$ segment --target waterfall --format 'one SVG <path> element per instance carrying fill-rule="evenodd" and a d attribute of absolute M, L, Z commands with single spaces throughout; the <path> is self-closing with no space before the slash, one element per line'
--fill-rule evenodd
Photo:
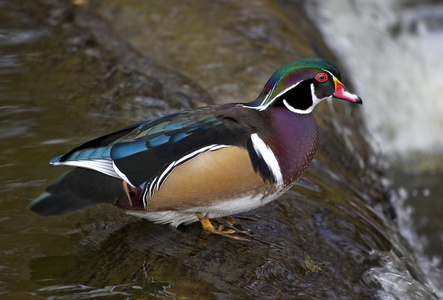
<path fill-rule="evenodd" d="M 409 242 L 425 275 L 437 295 L 443 299 L 442 251 L 443 227 L 440 221 L 442 212 L 434 211 L 442 208 L 440 186 L 443 177 L 443 2 L 430 0 L 420 1 L 396 0 L 325 0 L 305 1 L 305 8 L 310 18 L 322 33 L 326 42 L 335 52 L 346 69 L 346 77 L 351 79 L 357 93 L 363 98 L 364 106 L 362 110 L 367 128 L 372 135 L 371 140 L 388 162 L 387 173 L 393 188 L 397 193 L 391 200 L 398 217 L 397 223 L 401 234 Z M 381 285 L 388 283 L 397 288 L 401 285 L 390 279 L 390 274 L 384 274 Z M 430 224 L 418 235 L 418 221 Z M 433 251 L 426 251 L 428 244 L 434 244 Z M 435 236 L 441 237 L 436 241 Z"/>
<path fill-rule="evenodd" d="M 312 19 L 323 33 L 328 44 L 339 56 L 352 78 L 358 92 L 365 101 L 364 114 L 368 128 L 380 149 L 385 155 L 407 155 L 418 152 L 427 153 L 443 152 L 443 97 L 441 91 L 443 87 L 443 4 L 437 5 L 428 4 L 424 0 L 408 6 L 406 0 L 374 0 L 370 1 L 354 0 L 330 0 L 306 3 Z"/>

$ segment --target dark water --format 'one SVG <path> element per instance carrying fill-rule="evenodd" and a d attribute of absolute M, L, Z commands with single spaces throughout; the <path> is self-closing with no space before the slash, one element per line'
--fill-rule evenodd
<path fill-rule="evenodd" d="M 443 62 L 441 51 L 443 44 L 443 2 L 438 0 L 410 1 L 406 0 L 332 1 L 327 2 L 317 1 L 306 2 L 311 17 L 321 30 L 327 42 L 336 52 L 347 67 L 348 72 L 353 74 L 359 93 L 366 99 L 364 113 L 367 127 L 376 146 L 386 157 L 386 168 L 389 183 L 396 192 L 392 195 L 391 201 L 397 214 L 399 231 L 405 237 L 418 258 L 421 266 L 440 298 L 443 298 L 443 251 L 442 194 L 441 183 L 443 179 L 443 134 L 441 90 L 443 75 Z"/>
<path fill-rule="evenodd" d="M 145 57 L 125 43 L 125 38 L 114 34 L 105 20 L 83 8 L 54 1 L 14 2 L 0 1 L 0 241 L 0 296 L 13 298 L 83 299 L 87 298 L 236 299 L 254 298 L 275 299 L 353 299 L 389 296 L 433 299 L 433 295 L 409 251 L 404 246 L 392 222 L 394 217 L 381 190 L 377 170 L 368 162 L 370 151 L 354 127 L 361 122 L 357 110 L 324 104 L 319 110 L 322 141 L 315 160 L 307 173 L 289 193 L 265 207 L 235 216 L 238 230 L 246 232 L 247 242 L 205 235 L 198 224 L 173 229 L 128 216 L 115 208 L 105 205 L 65 216 L 42 218 L 27 210 L 28 203 L 42 192 L 43 188 L 67 169 L 48 166 L 48 160 L 85 141 L 131 124 L 176 110 L 212 102 L 212 97 L 222 103 L 221 91 L 227 91 L 231 98 L 239 91 L 222 84 L 207 88 L 217 81 L 229 82 L 229 78 L 212 75 L 202 84 L 209 92 L 171 68 L 174 61 L 165 54 L 167 69 Z M 238 50 L 243 50 L 242 59 L 263 60 L 265 70 L 279 61 L 314 53 L 308 46 L 293 52 L 280 38 L 295 35 L 287 21 L 280 23 L 284 16 L 266 2 L 258 2 L 264 7 L 254 7 L 249 14 L 233 3 L 222 7 L 233 14 L 241 25 L 229 41 L 247 40 Z M 266 12 L 270 6 L 278 21 L 269 28 L 282 28 L 282 33 L 269 43 L 262 37 L 256 11 Z M 144 6 L 134 1 L 133 6 L 98 6 L 110 19 L 129 9 L 142 10 Z M 150 8 L 155 14 L 145 13 L 155 20 L 163 20 L 162 13 L 170 14 L 170 5 L 152 1 Z M 192 11 L 207 12 L 209 7 L 215 19 L 220 8 L 202 0 Z M 236 80 L 256 72 L 254 68 L 245 73 L 242 67 L 229 66 Z M 260 71 L 240 86 L 255 85 L 268 73 Z M 167 31 L 156 42 L 171 45 L 172 34 Z M 189 76 L 208 65 L 186 68 L 182 59 L 182 67 Z M 231 33 L 232 29 L 227 25 L 219 27 Z M 174 54 L 184 49 L 169 49 Z M 395 286 L 387 289 L 386 282 Z M 174 14 L 180 16 L 181 7 Z M 295 38 L 297 44 L 304 38 Z"/>

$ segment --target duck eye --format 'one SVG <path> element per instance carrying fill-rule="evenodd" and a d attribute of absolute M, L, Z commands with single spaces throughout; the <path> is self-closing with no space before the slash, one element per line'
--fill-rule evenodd
<path fill-rule="evenodd" d="M 323 73 L 320 73 L 316 75 L 315 79 L 319 82 L 324 82 L 328 80 L 328 78 L 327 74 Z"/>

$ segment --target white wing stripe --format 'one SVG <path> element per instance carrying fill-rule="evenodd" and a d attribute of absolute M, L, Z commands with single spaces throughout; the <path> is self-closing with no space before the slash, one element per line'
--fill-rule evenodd
<path fill-rule="evenodd" d="M 146 188 L 149 190 L 149 196 L 152 197 L 154 192 L 154 186 L 156 191 L 160 189 L 163 183 L 166 179 L 172 172 L 174 168 L 181 164 L 185 163 L 186 161 L 190 160 L 195 157 L 199 154 L 209 151 L 214 151 L 222 148 L 229 147 L 229 145 L 221 145 L 214 144 L 207 146 L 190 153 L 171 163 L 164 169 L 162 173 L 157 176 L 150 182 Z"/>
<path fill-rule="evenodd" d="M 112 166 L 115 172 L 119 177 L 120 178 L 122 179 L 126 182 L 133 187 L 135 187 L 123 172 L 120 171 L 117 166 L 116 166 L 114 161 L 112 161 Z"/>
<path fill-rule="evenodd" d="M 111 160 L 84 160 L 80 161 L 73 161 L 55 162 L 51 164 L 56 165 L 65 165 L 79 167 L 94 170 L 110 176 L 113 177 L 120 178 L 121 176 L 117 173 L 113 167 L 113 164 Z"/>

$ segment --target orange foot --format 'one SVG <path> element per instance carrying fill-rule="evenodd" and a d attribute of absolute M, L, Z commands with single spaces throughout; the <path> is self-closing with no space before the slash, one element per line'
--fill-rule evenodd
<path fill-rule="evenodd" d="M 202 213 L 197 213 L 197 217 L 198 217 L 202 225 L 203 229 L 211 233 L 220 235 L 238 240 L 242 240 L 246 241 L 246 239 L 233 235 L 231 234 L 235 233 L 235 230 L 230 229 L 226 230 L 223 230 L 224 226 L 223 225 L 219 225 L 217 229 L 216 229 L 206 215 L 205 217 Z"/>

